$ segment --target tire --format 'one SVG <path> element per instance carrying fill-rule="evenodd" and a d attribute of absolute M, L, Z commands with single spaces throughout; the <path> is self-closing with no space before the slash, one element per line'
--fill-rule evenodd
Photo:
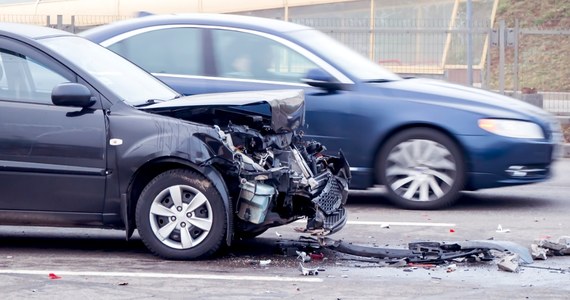
<path fill-rule="evenodd" d="M 166 259 L 179 260 L 190 260 L 210 257 L 218 251 L 225 237 L 227 225 L 225 208 L 222 198 L 213 184 L 206 178 L 200 174 L 191 170 L 175 169 L 163 173 L 154 178 L 143 190 L 136 207 L 136 225 L 142 240 L 148 249 L 154 254 Z"/>
<path fill-rule="evenodd" d="M 388 191 L 389 200 L 399 207 L 407 209 L 422 209 L 429 210 L 446 208 L 456 202 L 464 185 L 466 176 L 464 158 L 462 152 L 453 140 L 441 132 L 427 128 L 414 128 L 401 132 L 390 138 L 382 148 L 377 159 L 377 175 Z"/>

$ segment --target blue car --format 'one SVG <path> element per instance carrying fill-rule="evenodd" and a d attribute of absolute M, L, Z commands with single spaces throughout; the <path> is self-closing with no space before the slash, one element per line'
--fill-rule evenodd
<path fill-rule="evenodd" d="M 341 148 L 351 166 L 351 189 L 365 189 L 380 183 L 386 186 L 389 198 L 395 204 L 406 209 L 440 209 L 453 204 L 459 197 L 461 191 L 541 182 L 549 178 L 561 137 L 560 125 L 549 113 L 521 101 L 486 91 L 429 79 L 403 78 L 385 69 L 319 31 L 305 26 L 276 20 L 234 15 L 192 14 L 178 15 L 147 16 L 102 26 L 83 32 L 83 36 L 106 47 L 137 64 L 185 96 L 204 93 L 281 89 L 303 89 L 306 97 L 306 122 L 304 134 L 323 143 L 334 153 Z"/>

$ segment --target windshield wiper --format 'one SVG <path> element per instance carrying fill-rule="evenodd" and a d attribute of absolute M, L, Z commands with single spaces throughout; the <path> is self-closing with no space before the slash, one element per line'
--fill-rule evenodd
<path fill-rule="evenodd" d="M 149 99 L 145 102 L 140 104 L 134 105 L 134 107 L 138 108 L 147 106 L 158 103 L 163 102 L 166 100 L 156 99 Z"/>

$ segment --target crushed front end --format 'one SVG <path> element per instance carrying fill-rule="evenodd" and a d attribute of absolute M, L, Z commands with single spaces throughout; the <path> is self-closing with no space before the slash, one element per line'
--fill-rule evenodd
<path fill-rule="evenodd" d="M 244 92 L 206 95 L 187 97 L 148 107 L 150 111 L 194 122 L 211 125 L 213 129 L 211 133 L 195 135 L 207 144 L 209 158 L 200 163 L 215 168 L 221 173 L 226 183 L 234 212 L 234 231 L 237 236 L 247 237 L 255 236 L 262 233 L 269 228 L 284 225 L 300 219 L 307 219 L 307 225 L 302 231 L 323 235 L 337 232 L 346 224 L 347 215 L 344 207 L 347 199 L 350 176 L 349 165 L 340 151 L 337 156 L 326 155 L 324 146 L 315 141 L 304 141 L 301 128 L 304 124 L 304 97 L 302 91 L 280 91 Z"/>
<path fill-rule="evenodd" d="M 328 234 L 336 232 L 344 226 L 347 217 L 344 206 L 347 200 L 350 175 L 349 166 L 341 152 L 337 157 L 322 154 L 325 148 L 315 141 L 305 142 L 300 134 L 293 132 L 275 135 L 268 134 L 263 136 L 254 131 L 247 131 L 240 125 L 229 125 L 227 132 L 220 130 L 221 135 L 230 148 L 235 149 L 235 157 L 239 164 L 237 170 L 239 181 L 239 196 L 236 202 L 236 212 L 239 219 L 237 228 L 238 232 L 261 232 L 268 228 L 286 224 L 303 217 L 307 218 L 305 231 L 316 234 Z"/>

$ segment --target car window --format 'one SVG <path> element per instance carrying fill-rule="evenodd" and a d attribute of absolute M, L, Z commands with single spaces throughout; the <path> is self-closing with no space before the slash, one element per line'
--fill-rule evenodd
<path fill-rule="evenodd" d="M 4 99 L 51 104 L 51 93 L 53 88 L 58 84 L 71 81 L 63 76 L 29 57 L 6 49 L 0 49 L 0 96 Z"/>
<path fill-rule="evenodd" d="M 151 73 L 161 73 L 191 75 L 203 75 L 201 45 L 201 29 L 193 28 L 170 28 L 146 32 L 127 38 L 109 46 L 108 48 L 126 58 Z"/>
<path fill-rule="evenodd" d="M 219 75 L 223 77 L 240 78 L 260 80 L 294 82 L 299 82 L 306 74 L 311 69 L 318 68 L 315 64 L 297 52 L 275 41 L 268 38 L 249 33 L 227 30 L 213 30 L 213 40 L 214 54 Z"/>

